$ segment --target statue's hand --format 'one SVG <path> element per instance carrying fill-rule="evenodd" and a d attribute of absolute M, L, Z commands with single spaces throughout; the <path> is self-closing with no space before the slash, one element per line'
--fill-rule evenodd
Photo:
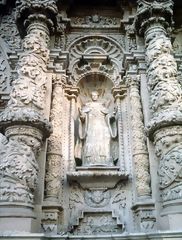
<path fill-rule="evenodd" d="M 85 119 L 85 115 L 80 108 L 78 108 L 80 120 L 83 122 Z"/>
<path fill-rule="evenodd" d="M 117 108 L 115 107 L 114 106 L 113 115 L 114 116 L 116 116 L 117 112 Z"/>

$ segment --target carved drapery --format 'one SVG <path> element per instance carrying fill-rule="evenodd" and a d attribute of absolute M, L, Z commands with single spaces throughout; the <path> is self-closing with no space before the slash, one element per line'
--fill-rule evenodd
<path fill-rule="evenodd" d="M 136 182 L 137 198 L 144 197 L 149 197 L 151 192 L 150 185 L 149 164 L 149 159 L 147 146 L 145 133 L 144 130 L 143 114 L 141 102 L 140 91 L 140 76 L 135 75 L 133 76 L 127 76 L 127 81 L 129 88 L 130 99 L 131 107 L 131 114 L 132 136 L 132 147 L 133 159 L 135 168 Z"/>
<path fill-rule="evenodd" d="M 160 180 L 160 187 L 162 191 L 163 202 L 171 200 L 181 199 L 182 184 L 180 175 L 181 167 L 181 149 L 180 145 L 181 139 L 181 105 L 182 101 L 181 96 L 181 87 L 177 77 L 177 65 L 172 54 L 173 53 L 170 39 L 167 36 L 167 31 L 171 24 L 173 11 L 172 12 L 173 3 L 171 0 L 160 2 L 162 1 L 155 1 L 155 4 L 140 0 L 138 4 L 136 24 L 140 31 L 140 33 L 143 33 L 145 38 L 146 54 L 146 58 L 148 66 L 148 85 L 149 89 L 152 114 L 152 118 L 148 126 L 148 131 L 149 135 L 154 141 L 156 153 L 160 160 L 158 173 Z M 140 28 L 138 24 L 141 24 Z"/>
<path fill-rule="evenodd" d="M 0 171 L 1 177 L 1 183 L 0 187 L 1 197 L 1 201 L 6 202 L 13 202 L 27 204 L 33 208 L 33 198 L 38 179 L 38 173 L 39 169 L 36 159 L 36 155 L 40 148 L 42 140 L 50 134 L 51 126 L 48 121 L 44 116 L 44 108 L 46 85 L 46 77 L 47 65 L 49 58 L 49 51 L 48 49 L 50 29 L 53 25 L 53 20 L 40 12 L 46 12 L 47 14 L 56 15 L 57 9 L 54 1 L 16 1 L 17 21 L 23 24 L 26 28 L 26 35 L 22 42 L 22 49 L 17 66 L 17 71 L 18 75 L 17 79 L 13 81 L 10 97 L 7 107 L 0 115 L 0 122 L 4 128 L 5 136 L 1 135 L 1 155 L 0 159 L 1 163 L 1 167 Z"/>

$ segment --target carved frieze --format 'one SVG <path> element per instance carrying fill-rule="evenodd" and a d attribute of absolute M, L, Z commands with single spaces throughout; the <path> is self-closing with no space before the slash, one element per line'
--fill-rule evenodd
<path fill-rule="evenodd" d="M 109 17 L 101 16 L 97 14 L 94 15 L 81 17 L 72 17 L 71 20 L 71 26 L 73 27 L 86 28 L 120 28 L 121 22 L 120 24 L 121 19 L 119 18 L 113 17 Z"/>

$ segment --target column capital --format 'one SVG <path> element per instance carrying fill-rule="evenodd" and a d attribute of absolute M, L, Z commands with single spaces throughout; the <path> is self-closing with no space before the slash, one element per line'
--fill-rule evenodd
<path fill-rule="evenodd" d="M 120 100 L 124 99 L 124 98 L 126 95 L 127 89 L 126 85 L 123 84 L 123 85 L 116 87 L 113 88 L 112 91 L 113 96 L 115 100 L 120 99 Z"/>
<path fill-rule="evenodd" d="M 68 78 L 66 74 L 65 73 L 62 73 L 58 74 L 53 74 L 52 79 L 53 88 L 61 86 L 59 87 L 65 87 L 65 86 L 67 82 L 67 78 Z"/>
<path fill-rule="evenodd" d="M 78 87 L 68 86 L 65 87 L 65 92 L 68 99 L 69 100 L 75 99 L 76 100 L 79 94 L 80 90 Z"/>
<path fill-rule="evenodd" d="M 57 5 L 56 4 L 56 0 L 27 0 L 29 1 L 23 0 L 16 0 L 16 16 L 17 24 L 20 30 L 20 34 L 24 36 L 26 32 L 26 27 L 31 23 L 34 21 L 39 21 L 44 22 L 46 23 L 48 27 L 50 32 L 53 32 L 56 25 L 56 17 L 58 13 Z"/>
<path fill-rule="evenodd" d="M 136 75 L 128 75 L 124 78 L 126 78 L 126 82 L 127 86 L 130 86 L 128 87 L 132 86 L 136 86 L 138 88 L 140 86 L 140 82 L 141 78 L 140 75 L 134 74 Z"/>
<path fill-rule="evenodd" d="M 138 0 L 137 11 L 135 21 L 135 27 L 139 34 L 143 35 L 147 29 L 151 26 L 157 25 L 161 25 L 166 29 L 171 26 L 172 26 L 173 22 L 173 4 L 174 6 L 173 0 L 162 0 L 164 1 L 158 0 L 153 1 L 145 0 Z"/>

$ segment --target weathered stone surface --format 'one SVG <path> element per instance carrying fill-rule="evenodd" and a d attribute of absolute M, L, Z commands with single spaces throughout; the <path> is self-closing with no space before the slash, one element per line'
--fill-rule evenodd
<path fill-rule="evenodd" d="M 182 116 L 181 71 L 182 67 L 180 15 L 178 11 L 179 3 L 171 0 L 107 1 L 86 1 L 26 0 L 8 1 L 0 1 L 0 147 L 0 239 L 78 239 L 181 239 L 182 203 Z M 174 15 L 177 25 L 172 24 Z M 27 232 L 23 236 L 17 232 Z"/>

